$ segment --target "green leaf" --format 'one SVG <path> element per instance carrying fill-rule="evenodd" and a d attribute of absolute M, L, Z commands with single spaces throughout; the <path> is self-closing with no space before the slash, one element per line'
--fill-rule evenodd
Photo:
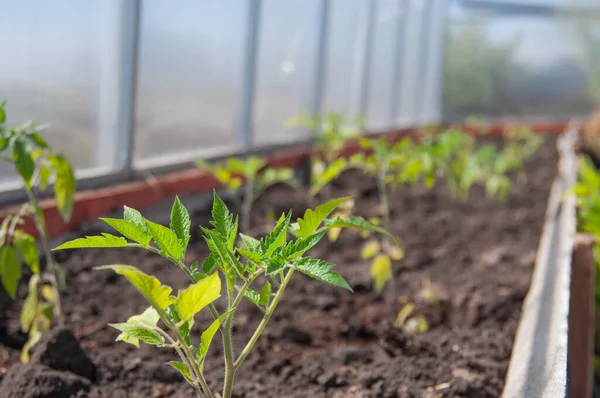
<path fill-rule="evenodd" d="M 120 219 L 108 218 L 100 218 L 100 219 L 127 238 L 142 245 L 146 247 L 148 246 L 152 238 L 151 234 L 145 229 L 139 227 L 134 223 L 130 221 Z"/>
<path fill-rule="evenodd" d="M 215 334 L 220 327 L 220 326 L 230 312 L 226 312 L 214 321 L 201 335 L 201 341 L 199 346 L 197 355 L 200 362 L 200 358 L 204 358 L 208 352 L 210 345 Z"/>
<path fill-rule="evenodd" d="M 177 196 L 176 197 L 172 209 L 171 213 L 170 222 L 170 228 L 176 235 L 179 239 L 181 243 L 181 248 L 185 253 L 190 237 L 191 220 L 188 212 Z"/>
<path fill-rule="evenodd" d="M 157 326 L 158 321 L 160 320 L 160 316 L 152 306 L 150 306 L 141 314 L 132 316 L 127 320 L 127 324 L 134 325 L 142 326 L 147 328 L 152 329 Z M 117 337 L 116 341 L 122 341 L 134 345 L 139 348 L 139 341 L 140 339 L 127 333 L 124 331 Z"/>
<path fill-rule="evenodd" d="M 389 232 L 383 228 L 373 224 L 369 222 L 361 217 L 355 216 L 350 216 L 344 219 L 337 217 L 334 219 L 329 219 L 325 221 L 325 226 L 327 229 L 339 227 L 347 227 L 359 229 L 366 231 L 379 233 L 387 235 L 398 241 L 398 238 L 394 236 Z"/>
<path fill-rule="evenodd" d="M 213 206 L 212 211 L 213 221 L 211 221 L 211 225 L 213 225 L 215 230 L 221 237 L 223 241 L 227 243 L 229 250 L 233 250 L 233 247 L 237 233 L 237 219 L 234 223 L 233 217 L 220 197 L 214 191 L 213 200 Z"/>
<path fill-rule="evenodd" d="M 290 242 L 278 252 L 278 255 L 284 259 L 285 261 L 289 261 L 301 256 L 309 250 L 313 248 L 323 237 L 328 231 L 324 230 L 303 238 L 296 239 L 296 241 Z"/>
<path fill-rule="evenodd" d="M 170 295 L 172 288 L 168 286 L 162 285 L 160 281 L 155 277 L 144 273 L 135 267 L 128 265 L 107 265 L 95 268 L 100 270 L 105 269 L 110 269 L 120 275 L 125 276 L 128 280 L 149 302 L 157 311 L 163 311 L 176 300 L 174 297 Z"/>
<path fill-rule="evenodd" d="M 259 252 L 246 249 L 238 248 L 237 250 L 240 254 L 248 259 L 253 262 L 258 263 L 262 261 L 264 257 L 262 253 Z"/>
<path fill-rule="evenodd" d="M 37 291 L 39 279 L 39 275 L 33 275 L 30 279 L 28 285 L 28 294 L 24 302 L 21 310 L 20 319 L 20 323 L 22 332 L 27 333 L 31 327 L 32 323 L 36 316 L 38 304 L 38 295 Z"/>
<path fill-rule="evenodd" d="M 164 345 L 164 337 L 160 335 L 160 333 L 143 324 L 123 323 L 109 324 L 108 325 L 122 332 L 118 337 L 116 341 L 122 340 L 129 343 L 133 339 L 140 340 L 147 344 L 153 345 L 160 347 Z"/>
<path fill-rule="evenodd" d="M 382 253 L 375 257 L 371 265 L 371 276 L 373 280 L 374 289 L 377 293 L 381 293 L 384 288 L 386 283 L 391 279 L 392 275 L 391 261 L 390 257 L 386 254 Z"/>
<path fill-rule="evenodd" d="M 27 146 L 21 139 L 17 139 L 13 145 L 13 151 L 12 155 L 15 167 L 20 175 L 23 179 L 27 187 L 29 187 L 31 182 L 32 177 L 35 169 L 35 164 L 31 156 L 31 152 L 28 152 Z"/>
<path fill-rule="evenodd" d="M 92 236 L 81 238 L 75 239 L 71 241 L 66 242 L 53 249 L 53 251 L 60 250 L 68 249 L 87 248 L 108 248 L 125 247 L 130 246 L 126 239 L 109 234 L 103 232 L 102 236 Z"/>
<path fill-rule="evenodd" d="M 19 280 L 21 279 L 21 268 L 16 250 L 10 246 L 4 246 L 0 248 L 0 277 L 2 280 L 3 285 L 6 291 L 13 300 L 15 298 Z"/>
<path fill-rule="evenodd" d="M 260 246 L 260 241 L 250 236 L 241 233 L 239 234 L 247 248 L 254 251 L 254 250 L 258 250 Z"/>
<path fill-rule="evenodd" d="M 168 228 L 156 223 L 146 220 L 146 224 L 154 240 L 159 247 L 171 257 L 177 261 L 181 260 L 183 254 L 183 250 L 181 246 L 178 238 L 176 234 Z"/>
<path fill-rule="evenodd" d="M 38 147 L 43 148 L 48 148 L 48 145 L 45 139 L 41 137 L 38 133 L 32 132 L 27 134 L 27 135 L 31 141 L 35 143 Z"/>
<path fill-rule="evenodd" d="M 351 197 L 349 196 L 332 200 L 317 207 L 316 207 L 314 211 L 310 209 L 306 210 L 303 218 L 298 218 L 297 222 L 299 228 L 295 231 L 298 238 L 302 238 L 314 234 L 320 225 L 326 217 L 343 203 L 351 199 Z"/>
<path fill-rule="evenodd" d="M 179 371 L 182 376 L 190 383 L 193 384 L 193 380 L 191 376 L 190 371 L 187 365 L 181 362 L 175 361 L 170 361 L 166 363 L 166 364 L 170 366 Z"/>
<path fill-rule="evenodd" d="M 267 308 L 268 308 L 271 295 L 271 286 L 270 282 L 267 281 L 260 293 L 259 304 L 263 305 Z"/>
<path fill-rule="evenodd" d="M 142 215 L 138 210 L 131 208 L 127 206 L 124 206 L 123 219 L 132 223 L 142 230 L 149 234 L 145 220 Z"/>
<path fill-rule="evenodd" d="M 56 173 L 56 180 L 54 184 L 55 197 L 59 209 L 62 216 L 65 221 L 69 221 L 73 206 L 73 202 L 76 182 L 73 170 L 67 159 L 62 155 L 55 155 L 48 157 L 48 161 L 53 165 Z"/>
<path fill-rule="evenodd" d="M 353 291 L 346 281 L 336 272 L 331 270 L 335 265 L 321 260 L 308 258 L 304 258 L 294 265 L 294 269 L 322 282 L 338 287 Z"/>
<path fill-rule="evenodd" d="M 180 316 L 182 321 L 186 321 L 190 319 L 199 312 L 206 306 L 220 297 L 221 287 L 221 282 L 218 273 L 214 272 L 211 276 L 205 278 L 190 286 L 185 290 L 179 292 L 179 294 L 174 303 L 176 309 Z"/>
<path fill-rule="evenodd" d="M 292 214 L 291 211 L 286 216 L 282 215 L 273 231 L 265 237 L 261 243 L 261 252 L 265 254 L 266 256 L 270 256 L 277 248 L 285 244 L 287 231 Z"/>
<path fill-rule="evenodd" d="M 40 271 L 39 260 L 39 252 L 37 247 L 35 243 L 35 240 L 32 236 L 21 231 L 16 231 L 14 237 L 13 243 L 16 248 L 19 252 L 24 261 L 30 268 L 33 273 L 37 275 Z"/>

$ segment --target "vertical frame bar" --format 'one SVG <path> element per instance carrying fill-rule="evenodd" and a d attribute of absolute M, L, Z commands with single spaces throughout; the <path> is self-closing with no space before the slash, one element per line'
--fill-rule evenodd
<path fill-rule="evenodd" d="M 427 68 L 430 51 L 430 35 L 431 29 L 430 24 L 431 10 L 432 12 L 431 0 L 424 0 L 418 3 L 421 8 L 419 32 L 419 46 L 418 61 L 416 75 L 416 82 L 414 96 L 415 100 L 413 110 L 413 116 L 416 122 L 423 122 L 423 113 L 425 94 L 424 88 L 427 83 Z"/>
<path fill-rule="evenodd" d="M 103 40 L 104 55 L 102 59 L 101 70 L 101 81 L 99 113 L 99 125 L 96 150 L 96 164 L 103 165 L 118 166 L 129 177 L 134 169 L 132 165 L 134 145 L 135 103 L 137 79 L 141 0 L 105 0 L 104 5 L 104 13 L 107 30 Z"/>
<path fill-rule="evenodd" d="M 244 148 L 250 147 L 253 143 L 253 123 L 256 83 L 256 74 L 258 54 L 258 47 L 262 0 L 248 0 L 248 13 L 246 37 L 244 52 L 244 68 L 243 72 L 241 113 L 238 122 L 238 143 Z"/>
<path fill-rule="evenodd" d="M 421 110 L 423 121 L 436 123 L 442 120 L 442 110 L 444 74 L 444 59 L 447 29 L 447 24 L 449 8 L 447 2 L 443 0 L 433 0 L 431 22 L 430 40 L 429 44 L 430 52 L 427 66 L 426 64 L 427 76 L 424 89 L 425 97 L 423 101 L 423 108 Z"/>
<path fill-rule="evenodd" d="M 365 0 L 365 10 L 363 14 L 364 18 L 361 24 L 362 28 L 359 34 L 357 48 L 355 64 L 357 65 L 356 72 L 354 79 L 358 86 L 354 97 L 356 104 L 354 107 L 356 114 L 364 117 L 367 113 L 368 99 L 370 88 L 371 66 L 372 52 L 374 36 L 374 27 L 375 15 L 377 7 L 377 0 Z"/>
<path fill-rule="evenodd" d="M 316 60 L 315 64 L 313 89 L 309 107 L 311 115 L 315 116 L 321 112 L 325 87 L 325 75 L 327 62 L 327 56 L 329 40 L 329 30 L 331 2 L 330 0 L 321 0 L 319 11 L 319 15 L 318 38 Z"/>
<path fill-rule="evenodd" d="M 397 21 L 394 52 L 392 61 L 391 92 L 388 114 L 388 123 L 391 128 L 396 125 L 397 121 L 400 99 L 399 91 L 400 81 L 402 79 L 405 63 L 403 57 L 405 52 L 408 23 L 408 0 L 398 0 L 397 9 Z"/>

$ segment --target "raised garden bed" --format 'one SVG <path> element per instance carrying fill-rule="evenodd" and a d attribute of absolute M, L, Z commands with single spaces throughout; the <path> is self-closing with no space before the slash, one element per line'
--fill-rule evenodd
<path fill-rule="evenodd" d="M 261 339 L 238 374 L 235 389 L 237 397 L 287 396 L 291 397 L 497 397 L 501 395 L 523 300 L 528 291 L 551 184 L 555 176 L 557 157 L 554 140 L 549 138 L 526 166 L 528 180 L 516 184 L 507 203 L 485 197 L 482 189 L 474 188 L 467 202 L 451 200 L 447 188 L 441 184 L 429 191 L 421 187 L 401 190 L 392 197 L 393 232 L 402 239 L 407 256 L 394 270 L 398 293 L 417 303 L 417 311 L 426 315 L 431 329 L 423 335 L 408 335 L 394 326 L 395 315 L 385 301 L 376 298 L 371 290 L 368 263 L 360 259 L 361 240 L 358 234 L 346 230 L 335 244 L 324 242 L 315 249 L 322 258 L 338 264 L 338 270 L 356 290 L 354 294 L 313 282 L 301 276 L 294 278 Z M 152 254 L 133 249 L 73 251 L 57 255 L 66 270 L 69 285 L 63 300 L 66 320 L 97 367 L 94 380 L 79 380 L 66 396 L 93 397 L 190 397 L 195 393 L 175 370 L 163 364 L 174 357 L 171 352 L 142 345 L 140 349 L 113 342 L 118 333 L 105 324 L 122 320 L 146 307 L 144 299 L 124 279 L 111 274 L 92 270 L 93 266 L 117 263 L 136 265 L 175 288 L 186 286 L 185 274 L 173 272 L 173 265 Z M 0 292 L 0 376 L 11 382 L 5 372 L 18 365 L 19 349 L 26 339 L 19 333 L 18 308 Z M 374 180 L 350 171 L 335 183 L 330 193 L 334 197 L 351 194 L 356 198 L 356 215 L 369 216 L 376 210 L 377 198 Z M 266 209 L 279 213 L 290 208 L 299 216 L 308 205 L 303 192 L 276 185 L 260 198 L 255 209 L 254 225 L 260 225 Z M 261 317 L 260 311 L 248 303 L 235 326 L 238 352 Z M 222 382 L 220 346 L 214 344 L 205 369 L 209 384 L 216 389 Z M 43 379 L 36 388 L 47 392 L 73 382 L 74 375 L 61 371 Z M 207 251 L 198 228 L 194 228 L 189 261 L 205 258 Z M 418 294 L 424 284 L 432 288 L 440 300 L 440 305 L 419 303 Z M 192 226 L 206 225 L 209 219 L 208 209 L 193 216 Z M 207 313 L 196 322 L 208 321 Z"/>

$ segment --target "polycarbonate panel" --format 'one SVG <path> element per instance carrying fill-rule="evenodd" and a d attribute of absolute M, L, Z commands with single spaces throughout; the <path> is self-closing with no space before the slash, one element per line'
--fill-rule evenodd
<path fill-rule="evenodd" d="M 358 58 L 361 54 L 359 35 L 365 29 L 361 22 L 365 20 L 359 16 L 366 10 L 365 2 L 370 0 L 331 0 L 331 17 L 329 30 L 330 34 L 326 71 L 326 83 L 324 108 L 328 111 L 355 113 L 358 93 L 360 84 L 360 79 L 357 75 L 359 64 Z"/>
<path fill-rule="evenodd" d="M 101 1 L 61 0 L 32 0 L 24 1 L 0 0 L 0 35 L 3 39 L 0 60 L 0 100 L 7 100 L 8 125 L 14 125 L 30 119 L 50 126 L 43 134 L 52 146 L 66 154 L 78 169 L 99 166 L 95 161 L 94 148 L 98 135 L 97 106 L 100 84 L 101 39 L 104 32 L 100 16 L 103 11 Z M 5 181 L 15 177 L 10 167 L 2 165 L 0 169 L 0 181 Z"/>
<path fill-rule="evenodd" d="M 389 109 L 393 87 L 392 88 L 394 54 L 395 50 L 398 25 L 402 19 L 401 12 L 401 3 L 406 0 L 378 0 L 375 14 L 374 27 L 374 36 L 373 47 L 371 53 L 372 58 L 371 65 L 370 87 L 369 94 L 369 104 L 366 117 L 366 121 L 368 129 L 381 129 L 390 127 L 389 113 Z"/>
<path fill-rule="evenodd" d="M 263 0 L 262 16 L 259 35 L 259 45 L 254 123 L 254 144 L 263 144 L 302 139 L 306 137 L 306 132 L 298 129 L 291 130 L 284 128 L 285 121 L 296 116 L 303 110 L 308 110 L 314 87 L 315 70 L 318 45 L 319 13 L 321 0 L 303 0 L 297 1 Z"/>
<path fill-rule="evenodd" d="M 600 104 L 599 90 L 600 62 L 600 20 L 579 20 L 568 17 L 561 18 L 527 17 L 514 16 L 501 18 L 475 19 L 469 13 L 455 9 L 450 22 L 449 41 L 446 48 L 444 108 L 446 118 L 454 119 L 476 114 L 492 117 L 525 116 L 530 117 L 566 117 L 585 114 Z"/>
<path fill-rule="evenodd" d="M 248 7 L 246 1 L 232 0 L 182 0 L 175 2 L 159 0 L 144 0 L 142 4 L 141 29 L 141 49 L 139 59 L 139 76 L 136 119 L 135 154 L 136 160 L 162 155 L 193 151 L 235 143 L 235 117 L 240 105 L 239 97 L 243 67 L 243 45 Z"/>

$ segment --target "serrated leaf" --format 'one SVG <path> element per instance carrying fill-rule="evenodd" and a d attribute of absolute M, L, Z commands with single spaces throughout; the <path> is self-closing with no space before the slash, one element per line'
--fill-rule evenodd
<path fill-rule="evenodd" d="M 120 275 L 126 277 L 131 284 L 140 292 L 157 311 L 163 311 L 176 300 L 174 297 L 170 295 L 172 288 L 168 286 L 162 285 L 160 281 L 156 277 L 146 274 L 135 267 L 128 265 L 120 265 L 108 265 L 95 268 L 100 270 L 105 269 L 110 269 Z"/>
<path fill-rule="evenodd" d="M 258 306 L 260 306 L 260 294 L 254 290 L 250 288 L 247 288 L 244 292 L 244 297 L 245 297 L 254 304 Z M 239 292 L 242 288 L 236 285 L 235 287 Z"/>
<path fill-rule="evenodd" d="M 0 277 L 2 280 L 3 285 L 6 291 L 12 299 L 15 299 L 19 280 L 21 279 L 21 265 L 20 265 L 16 250 L 10 246 L 4 246 L 0 248 Z"/>
<path fill-rule="evenodd" d="M 296 231 L 296 237 L 301 238 L 306 237 L 316 232 L 320 225 L 326 218 L 332 212 L 344 202 L 352 198 L 348 196 L 332 200 L 315 208 L 315 210 L 307 209 L 303 218 L 297 218 L 298 228 Z"/>
<path fill-rule="evenodd" d="M 364 259 L 368 259 L 373 257 L 380 252 L 381 246 L 378 240 L 370 240 L 363 245 L 360 256 Z"/>
<path fill-rule="evenodd" d="M 53 251 L 60 250 L 68 249 L 87 248 L 108 248 L 127 247 L 129 244 L 126 239 L 109 234 L 103 233 L 102 236 L 92 236 L 71 240 L 73 241 L 66 242 L 53 249 Z"/>
<path fill-rule="evenodd" d="M 22 140 L 18 139 L 13 142 L 13 151 L 12 155 L 15 167 L 17 171 L 23 179 L 27 187 L 29 187 L 31 182 L 32 177 L 35 169 L 35 165 L 30 153 L 27 151 L 27 146 Z"/>
<path fill-rule="evenodd" d="M 339 217 L 332 219 L 326 220 L 325 223 L 326 228 L 333 228 L 337 227 L 346 228 L 353 228 L 373 232 L 375 232 L 387 235 L 391 237 L 397 241 L 398 239 L 389 232 L 383 228 L 373 224 L 361 217 L 355 216 L 350 216 L 343 219 Z"/>
<path fill-rule="evenodd" d="M 146 220 L 146 224 L 151 235 L 157 245 L 172 258 L 179 261 L 184 253 L 176 234 L 168 228 L 162 225 Z"/>
<path fill-rule="evenodd" d="M 174 303 L 174 305 L 182 321 L 186 321 L 190 319 L 199 312 L 206 306 L 220 297 L 221 291 L 221 282 L 218 273 L 214 272 L 213 274 L 188 287 L 186 290 L 180 291 Z"/>
<path fill-rule="evenodd" d="M 53 165 L 55 171 L 56 179 L 54 183 L 55 198 L 62 217 L 65 221 L 69 220 L 72 213 L 76 182 L 73 170 L 67 159 L 62 155 L 53 155 L 48 157 L 48 161 Z"/>
<path fill-rule="evenodd" d="M 40 273 L 39 258 L 39 251 L 35 243 L 35 240 L 32 236 L 21 231 L 16 231 L 14 235 L 13 243 L 16 248 L 25 262 L 31 270 L 36 275 Z"/>
<path fill-rule="evenodd" d="M 263 260 L 263 256 L 260 252 L 254 251 L 247 249 L 238 248 L 237 250 L 241 255 L 254 262 L 257 263 L 261 262 Z"/>
<path fill-rule="evenodd" d="M 382 253 L 375 257 L 371 265 L 371 275 L 373 282 L 374 289 L 377 293 L 381 293 L 387 282 L 391 279 L 392 275 L 391 261 L 390 257 L 386 254 Z"/>
<path fill-rule="evenodd" d="M 279 251 L 278 255 L 287 261 L 292 260 L 305 254 L 308 250 L 312 249 L 315 245 L 319 243 L 327 231 L 324 230 L 306 237 L 297 239 L 296 241 L 290 242 L 284 247 Z"/>
<path fill-rule="evenodd" d="M 130 342 L 134 339 L 139 340 L 147 344 L 153 345 L 160 347 L 164 345 L 164 337 L 160 335 L 160 333 L 143 324 L 123 323 L 109 324 L 108 325 L 122 332 L 118 337 L 116 341 L 121 341 Z M 133 344 L 139 347 L 139 342 L 138 344 Z"/>
<path fill-rule="evenodd" d="M 152 306 L 149 306 L 145 311 L 140 314 L 132 316 L 127 320 L 127 324 L 147 326 L 151 329 L 155 327 L 160 319 L 160 316 Z M 139 339 L 135 337 L 131 336 L 124 332 L 117 337 L 116 341 L 122 341 L 134 345 L 139 348 Z"/>
<path fill-rule="evenodd" d="M 346 281 L 336 272 L 332 270 L 335 265 L 321 260 L 308 258 L 304 258 L 294 265 L 294 269 L 322 282 L 351 291 L 353 291 Z"/>
<path fill-rule="evenodd" d="M 263 288 L 261 290 L 259 300 L 259 304 L 260 304 L 266 307 L 264 308 L 268 308 L 270 300 L 271 295 L 271 291 L 272 291 L 270 282 L 267 281 Z"/>
<path fill-rule="evenodd" d="M 191 376 L 190 371 L 187 365 L 181 362 L 175 361 L 170 361 L 166 363 L 166 364 L 172 367 L 178 371 L 179 371 L 182 376 L 190 383 L 193 384 L 193 380 Z"/>
<path fill-rule="evenodd" d="M 233 250 L 233 247 L 237 233 L 237 218 L 234 223 L 233 215 L 230 213 L 225 204 L 218 195 L 214 191 L 213 198 L 213 206 L 212 211 L 213 221 L 211 221 L 211 225 L 213 225 L 214 229 L 220 236 L 223 241 L 226 242 L 229 250 Z"/>
<path fill-rule="evenodd" d="M 33 320 L 35 319 L 38 305 L 38 296 L 37 291 L 39 279 L 39 275 L 33 275 L 30 279 L 28 285 L 28 294 L 24 302 L 21 310 L 20 319 L 20 323 L 22 332 L 27 333 L 31 327 Z"/>
<path fill-rule="evenodd" d="M 227 312 L 218 317 L 201 335 L 201 341 L 198 350 L 197 357 L 198 361 L 205 357 L 208 352 L 211 343 L 215 334 L 220 327 L 222 323 L 225 319 L 229 312 Z"/>
<path fill-rule="evenodd" d="M 251 250 L 257 250 L 260 246 L 260 241 L 250 236 L 241 233 L 239 234 L 247 248 Z"/>
<path fill-rule="evenodd" d="M 188 212 L 177 196 L 176 197 L 172 209 L 171 213 L 170 222 L 170 227 L 172 231 L 176 234 L 180 241 L 182 250 L 185 251 L 187 247 L 190 237 L 191 220 Z"/>
<path fill-rule="evenodd" d="M 266 236 L 261 242 L 261 252 L 265 254 L 268 258 L 277 248 L 285 244 L 287 231 L 292 214 L 290 210 L 287 215 L 282 214 L 276 226 L 271 233 Z"/>
<path fill-rule="evenodd" d="M 104 222 L 110 226 L 125 237 L 146 247 L 148 246 L 153 236 L 145 229 L 138 226 L 134 223 L 123 219 L 105 218 L 99 218 Z"/>

